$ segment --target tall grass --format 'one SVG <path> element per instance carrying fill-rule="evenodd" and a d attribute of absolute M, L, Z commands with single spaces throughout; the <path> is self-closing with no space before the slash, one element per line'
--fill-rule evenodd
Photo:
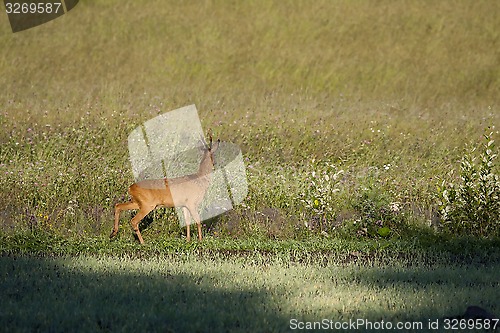
<path fill-rule="evenodd" d="M 247 201 L 210 230 L 213 235 L 301 238 L 319 218 L 305 210 L 301 202 L 313 172 L 322 173 L 325 162 L 345 171 L 340 182 L 341 190 L 333 199 L 329 230 L 344 222 L 354 235 L 387 217 L 396 237 L 406 223 L 428 223 L 434 219 L 436 209 L 434 199 L 436 179 L 457 166 L 464 144 L 478 142 L 486 126 L 494 126 L 494 136 L 498 134 L 499 115 L 498 108 L 499 75 L 497 1 L 442 3 L 343 1 L 290 2 L 264 1 L 233 3 L 222 1 L 191 2 L 83 1 L 67 15 L 34 29 L 12 34 L 5 20 L 0 24 L 0 89 L 0 123 L 5 130 L 0 133 L 0 216 L 3 231 L 46 229 L 66 236 L 105 235 L 110 227 L 113 204 L 123 199 L 132 180 L 126 145 L 127 135 L 134 127 L 157 114 L 196 102 L 204 128 L 212 127 L 222 139 L 240 145 L 246 158 L 250 190 Z M 171 214 L 159 229 L 177 237 L 180 233 Z M 401 207 L 405 217 L 388 214 L 395 203 Z"/>
<path fill-rule="evenodd" d="M 371 100 L 403 100 L 409 104 L 463 102 L 469 105 L 491 105 L 496 100 L 500 82 L 498 78 L 498 3 L 491 0 L 451 3 L 378 2 L 318 1 L 312 4 L 303 1 L 283 2 L 259 0 L 246 3 L 232 3 L 224 1 L 189 2 L 184 3 L 157 1 L 150 2 L 84 1 L 71 13 L 42 27 L 11 35 L 6 20 L 2 24 L 2 66 L 5 70 L 3 78 L 8 98 L 36 96 L 61 106 L 77 101 L 76 108 L 84 105 L 83 101 L 95 99 L 137 103 L 144 92 L 148 94 L 146 101 L 158 95 L 169 106 L 183 104 L 187 100 L 199 102 L 202 110 L 214 109 L 218 100 L 244 108 L 243 104 L 285 92 L 311 96 L 353 96 Z"/>

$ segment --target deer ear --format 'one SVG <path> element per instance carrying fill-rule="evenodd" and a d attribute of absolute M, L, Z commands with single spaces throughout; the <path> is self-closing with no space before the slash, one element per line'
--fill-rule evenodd
<path fill-rule="evenodd" d="M 209 147 L 206 142 L 204 137 L 201 135 L 200 134 L 198 141 L 198 146 L 201 150 L 205 150 L 209 148 Z"/>

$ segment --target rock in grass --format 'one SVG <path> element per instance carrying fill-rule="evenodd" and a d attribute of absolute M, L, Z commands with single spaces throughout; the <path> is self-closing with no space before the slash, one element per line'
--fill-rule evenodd
<path fill-rule="evenodd" d="M 445 317 L 445 319 L 471 319 L 476 320 L 480 319 L 483 320 L 488 319 L 490 320 L 497 319 L 497 317 L 488 311 L 478 306 L 468 306 L 464 314 L 462 315 L 449 317 Z"/>
<path fill-rule="evenodd" d="M 478 306 L 469 306 L 466 310 L 465 314 L 463 316 L 464 319 L 475 319 L 473 320 L 480 319 L 487 319 L 492 320 L 497 318 L 493 315 L 493 314 L 486 310 Z"/>

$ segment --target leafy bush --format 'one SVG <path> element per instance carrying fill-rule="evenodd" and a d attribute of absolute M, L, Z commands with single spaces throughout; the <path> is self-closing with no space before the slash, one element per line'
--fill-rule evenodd
<path fill-rule="evenodd" d="M 391 237 L 399 234 L 404 226 L 404 214 L 402 204 L 393 200 L 392 196 L 383 185 L 379 175 L 377 167 L 371 167 L 358 174 L 354 181 L 352 170 L 347 172 L 329 162 L 313 160 L 309 168 L 314 170 L 307 173 L 303 190 L 299 196 L 299 200 L 302 204 L 302 211 L 305 215 L 305 224 L 309 230 L 327 235 L 336 230 L 343 234 L 379 238 Z"/>
<path fill-rule="evenodd" d="M 306 227 L 312 230 L 317 229 L 322 232 L 329 232 L 335 227 L 330 222 L 335 220 L 335 211 L 334 207 L 337 201 L 338 192 L 340 192 L 339 182 L 345 170 L 340 170 L 334 165 L 327 162 L 315 164 L 316 160 L 312 160 L 312 164 L 313 171 L 309 172 L 307 177 L 304 191 L 299 195 L 299 199 L 303 206 L 304 210 L 311 220 L 308 223 L 306 220 Z"/>
<path fill-rule="evenodd" d="M 477 154 L 477 147 L 473 147 L 469 152 L 464 155 L 461 161 L 459 178 L 452 182 L 443 181 L 439 187 L 438 198 L 439 211 L 445 229 L 456 234 L 468 234 L 485 237 L 493 235 L 500 236 L 500 181 L 498 173 L 498 165 L 494 164 L 497 155 L 492 137 L 493 131 L 484 136 L 486 143 L 481 145 L 481 151 Z M 450 175 L 454 174 L 452 169 Z"/>
<path fill-rule="evenodd" d="M 386 193 L 379 189 L 374 187 L 366 188 L 366 189 L 355 198 L 352 204 L 353 207 L 360 216 L 355 222 L 358 236 L 379 237 L 386 237 L 391 235 L 402 226 L 402 213 L 399 203 L 390 201 Z"/>

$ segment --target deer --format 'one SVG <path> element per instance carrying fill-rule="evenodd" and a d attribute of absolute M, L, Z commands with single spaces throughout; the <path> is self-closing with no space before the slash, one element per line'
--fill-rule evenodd
<path fill-rule="evenodd" d="M 139 210 L 130 223 L 140 243 L 145 244 L 139 229 L 139 223 L 146 215 L 156 208 L 165 207 L 169 208 L 178 207 L 182 207 L 183 213 L 187 228 L 186 232 L 187 241 L 191 241 L 190 232 L 190 228 L 191 216 L 197 225 L 198 233 L 198 241 L 202 240 L 201 220 L 198 213 L 198 209 L 203 200 L 211 182 L 212 174 L 215 165 L 214 154 L 219 147 L 220 139 L 212 146 L 212 136 L 209 131 L 209 142 L 208 146 L 203 140 L 203 156 L 198 171 L 194 174 L 175 178 L 151 179 L 139 181 L 131 185 L 128 190 L 131 197 L 130 201 L 123 203 L 117 203 L 115 206 L 115 217 L 113 230 L 110 235 L 110 239 L 116 236 L 118 232 L 120 215 L 121 211 L 135 210 Z M 175 193 L 174 197 L 171 192 Z"/>

